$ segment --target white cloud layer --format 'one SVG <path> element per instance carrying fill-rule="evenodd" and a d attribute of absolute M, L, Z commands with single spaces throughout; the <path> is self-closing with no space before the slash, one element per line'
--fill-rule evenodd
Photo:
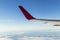
<path fill-rule="evenodd" d="M 20 37 L 13 39 L 15 38 L 7 38 L 9 37 L 0 38 L 0 40 L 16 40 L 14 39 L 21 40 L 60 40 L 60 38 L 55 37 L 57 38 L 51 37 L 29 37 L 25 36 L 21 38 L 18 38 Z"/>
<path fill-rule="evenodd" d="M 11 40 L 13 39 L 5 38 L 0 38 L 0 40 Z"/>
<path fill-rule="evenodd" d="M 22 38 L 18 38 L 18 40 L 48 40 L 46 39 L 50 40 L 54 40 L 52 38 L 48 38 L 40 37 L 26 37 Z M 13 39 L 7 38 L 0 38 L 0 40 L 11 40 Z"/>
<path fill-rule="evenodd" d="M 56 39 L 52 37 L 26 37 L 26 36 L 22 38 L 17 39 L 20 40 L 60 40 L 60 39 Z"/>

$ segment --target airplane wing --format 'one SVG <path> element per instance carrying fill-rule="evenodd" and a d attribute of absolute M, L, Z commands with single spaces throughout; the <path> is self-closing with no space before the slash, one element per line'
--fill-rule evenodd
<path fill-rule="evenodd" d="M 27 12 L 24 8 L 25 7 L 19 6 L 19 8 L 22 12 L 28 21 L 29 20 L 42 22 L 46 24 L 49 23 L 49 24 L 53 24 L 55 26 L 60 26 L 60 20 L 56 20 L 48 19 L 37 19 L 35 18 Z"/>

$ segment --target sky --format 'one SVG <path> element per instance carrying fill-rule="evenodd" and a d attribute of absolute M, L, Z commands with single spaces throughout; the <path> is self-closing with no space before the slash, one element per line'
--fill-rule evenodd
<path fill-rule="evenodd" d="M 25 18 L 22 13 L 19 9 L 18 6 L 21 5 L 33 16 L 39 19 L 39 18 L 44 19 L 55 19 L 60 20 L 60 0 L 0 0 L 0 32 L 3 32 L 8 31 L 6 32 L 11 31 L 25 31 L 32 30 L 36 30 L 40 31 L 38 30 L 42 31 L 40 30 L 45 31 L 45 30 L 48 31 L 60 31 L 60 27 L 54 26 L 53 26 L 50 24 L 46 24 L 39 22 L 35 22 L 29 21 L 26 19 Z"/>

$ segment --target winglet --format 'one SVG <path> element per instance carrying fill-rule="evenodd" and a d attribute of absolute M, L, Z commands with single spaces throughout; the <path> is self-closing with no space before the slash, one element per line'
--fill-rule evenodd
<path fill-rule="evenodd" d="M 22 6 L 19 6 L 19 8 L 27 19 L 29 20 L 36 19 L 28 13 Z"/>

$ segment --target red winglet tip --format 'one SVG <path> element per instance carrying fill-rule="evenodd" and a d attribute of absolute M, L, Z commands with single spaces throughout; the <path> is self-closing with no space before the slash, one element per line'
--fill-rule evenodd
<path fill-rule="evenodd" d="M 28 13 L 22 6 L 19 6 L 20 9 L 24 15 L 28 20 L 35 19 L 35 18 Z"/>

